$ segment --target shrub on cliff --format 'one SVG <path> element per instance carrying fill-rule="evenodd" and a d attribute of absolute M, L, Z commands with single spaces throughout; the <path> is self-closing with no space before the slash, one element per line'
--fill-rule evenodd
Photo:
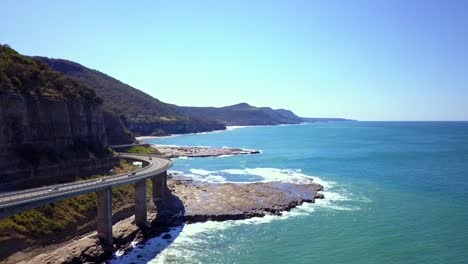
<path fill-rule="evenodd" d="M 125 152 L 137 154 L 150 155 L 156 155 L 160 154 L 158 150 L 152 147 L 148 146 L 133 146 L 129 148 L 124 150 Z"/>
<path fill-rule="evenodd" d="M 17 189 L 72 180 L 73 174 L 85 174 L 78 176 L 83 176 L 107 171 L 114 165 L 116 161 L 108 150 L 108 138 L 107 134 L 110 130 L 115 139 L 124 138 L 128 142 L 132 142 L 133 136 L 125 133 L 124 129 L 119 120 L 104 120 L 102 101 L 93 90 L 78 81 L 52 69 L 46 64 L 40 61 L 20 54 L 6 45 L 0 45 L 0 150 L 0 189 Z M 117 133 L 119 129 L 123 130 L 121 134 Z M 107 128 L 106 124 L 114 125 Z"/>
<path fill-rule="evenodd" d="M 0 45 L 0 92 L 11 91 L 16 91 L 25 94 L 33 95 L 33 94 L 53 97 L 81 99 L 95 103 L 103 103 L 102 99 L 96 96 L 96 94 L 93 90 L 77 81 L 51 69 L 48 65 L 40 61 L 23 56 L 11 48 L 7 45 Z"/>

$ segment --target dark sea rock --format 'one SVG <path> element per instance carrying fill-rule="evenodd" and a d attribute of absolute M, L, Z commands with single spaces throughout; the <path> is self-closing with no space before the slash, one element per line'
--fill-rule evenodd
<path fill-rule="evenodd" d="M 172 237 L 169 233 L 164 235 L 161 237 L 164 239 L 171 239 Z"/>
<path fill-rule="evenodd" d="M 325 197 L 323 193 L 316 193 L 315 195 L 315 199 L 324 199 Z"/>

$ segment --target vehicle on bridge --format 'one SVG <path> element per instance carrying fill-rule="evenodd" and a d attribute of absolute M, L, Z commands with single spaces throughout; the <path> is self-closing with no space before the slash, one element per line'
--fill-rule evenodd
<path fill-rule="evenodd" d="M 172 161 L 161 158 L 153 157 L 152 161 L 148 161 L 148 156 L 137 155 L 124 153 L 119 156 L 132 160 L 139 160 L 150 164 L 136 171 L 119 174 L 115 177 L 109 177 L 97 178 L 87 181 L 79 181 L 35 188 L 9 193 L 2 193 L 0 196 L 0 219 L 6 218 L 18 213 L 38 207 L 80 195 L 91 193 L 97 193 L 97 233 L 102 247 L 104 251 L 112 252 L 113 239 L 112 232 L 112 188 L 117 186 L 131 184 L 135 184 L 135 196 L 138 197 L 138 201 L 146 201 L 146 184 L 148 179 L 152 179 L 153 200 L 160 200 L 164 199 L 164 191 L 167 187 L 167 171 L 172 165 Z M 138 226 L 146 227 L 147 223 L 147 213 L 146 202 L 137 202 L 137 198 L 135 198 L 135 221 Z"/>
<path fill-rule="evenodd" d="M 59 187 L 54 187 L 48 190 L 50 192 L 59 190 Z"/>

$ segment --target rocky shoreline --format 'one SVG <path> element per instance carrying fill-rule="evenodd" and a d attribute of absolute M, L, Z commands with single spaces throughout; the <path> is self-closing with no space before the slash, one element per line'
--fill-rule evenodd
<path fill-rule="evenodd" d="M 237 148 L 229 148 L 225 147 L 221 148 L 206 147 L 200 146 L 180 146 L 158 145 L 151 145 L 155 148 L 160 152 L 162 157 L 167 158 L 195 157 L 218 157 L 223 156 L 246 155 L 259 154 L 262 152 L 258 150 L 245 149 Z"/>
<path fill-rule="evenodd" d="M 156 237 L 176 226 L 198 222 L 213 221 L 238 220 L 269 215 L 279 215 L 304 203 L 314 202 L 316 198 L 324 198 L 320 191 L 323 191 L 323 186 L 315 183 L 307 184 L 300 184 L 276 182 L 241 184 L 227 183 L 220 184 L 202 183 L 179 180 L 170 180 L 166 192 L 168 198 L 163 207 L 156 212 L 153 202 L 148 200 L 150 211 L 149 217 L 150 225 L 143 230 L 135 226 L 133 216 L 114 224 L 114 251 L 130 252 L 135 244 L 140 245 L 151 238 Z M 29 253 L 30 257 L 22 260 L 16 259 L 8 260 L 4 263 L 63 263 L 104 262 L 113 257 L 103 252 L 99 244 L 96 232 L 84 236 L 80 237 L 51 249 L 44 253 L 44 249 L 33 250 Z M 170 235 L 166 235 L 165 239 L 171 239 Z"/>

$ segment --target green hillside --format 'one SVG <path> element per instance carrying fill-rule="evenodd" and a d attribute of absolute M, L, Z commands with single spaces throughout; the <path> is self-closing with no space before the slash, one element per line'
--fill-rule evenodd
<path fill-rule="evenodd" d="M 294 114 L 294 113 L 288 110 L 281 109 L 277 110 L 267 107 L 255 107 L 245 103 L 241 103 L 235 105 L 217 108 L 215 107 L 182 107 L 182 110 L 202 118 L 209 117 L 219 122 L 221 122 L 227 125 L 268 125 L 291 124 L 301 123 L 302 119 Z"/>
<path fill-rule="evenodd" d="M 200 118 L 194 117 L 175 106 L 162 102 L 155 98 L 114 78 L 96 70 L 89 69 L 77 63 L 60 59 L 53 59 L 42 57 L 34 57 L 46 63 L 56 70 L 74 78 L 94 89 L 97 95 L 104 99 L 104 105 L 119 115 L 126 127 L 138 135 L 142 135 L 161 134 L 161 130 L 169 134 L 173 134 L 202 132 L 226 129 L 223 124 L 213 121 L 208 118 Z"/>

